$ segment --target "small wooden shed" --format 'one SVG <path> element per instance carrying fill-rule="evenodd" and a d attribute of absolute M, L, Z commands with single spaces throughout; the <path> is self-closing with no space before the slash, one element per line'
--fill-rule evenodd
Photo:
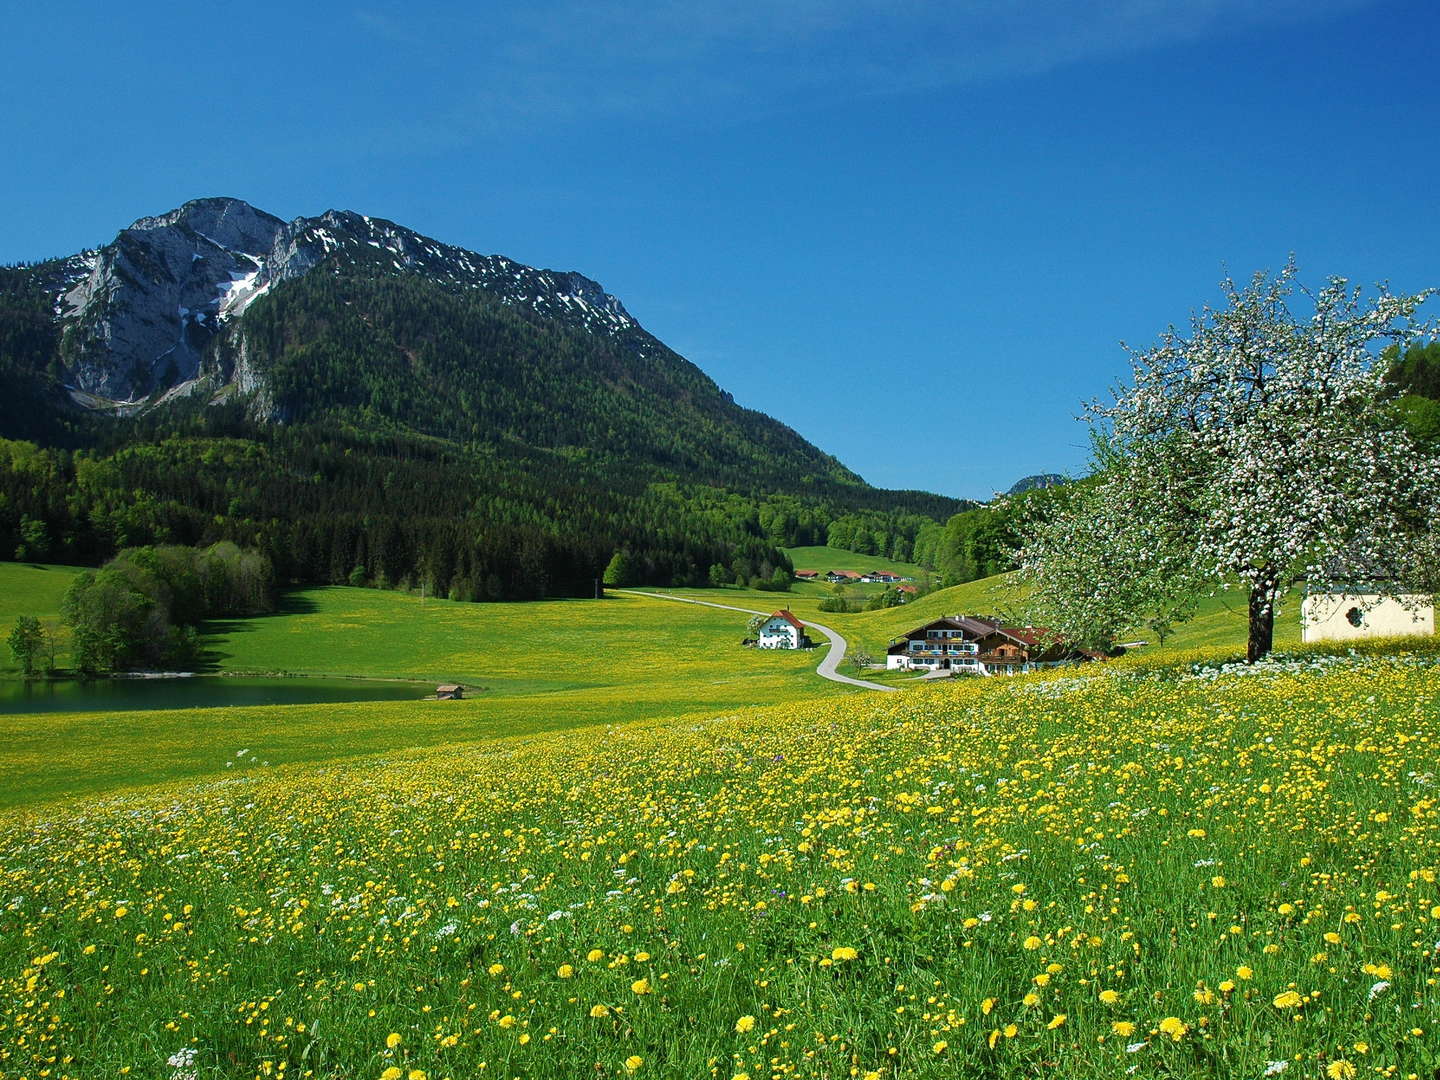
<path fill-rule="evenodd" d="M 463 687 L 458 684 L 445 684 L 436 687 L 436 700 L 457 700 L 463 698 Z"/>

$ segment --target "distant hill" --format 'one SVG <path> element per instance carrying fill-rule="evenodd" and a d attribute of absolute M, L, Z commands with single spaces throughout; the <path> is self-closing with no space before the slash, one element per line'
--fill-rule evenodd
<path fill-rule="evenodd" d="M 1009 495 L 1015 495 L 1039 488 L 1046 488 L 1058 486 L 1067 482 L 1066 478 L 1059 474 L 1048 473 L 1050 474 L 1038 474 L 1025 477 L 1013 484 L 1004 494 Z"/>
<path fill-rule="evenodd" d="M 966 504 L 925 492 L 882 492 L 776 419 L 740 406 L 708 376 L 646 331 L 617 298 L 580 273 L 539 269 L 436 241 L 395 223 L 343 210 L 285 221 L 236 199 L 211 197 L 132 223 L 109 244 L 64 258 L 0 271 L 0 437 L 87 453 L 88 465 L 60 456 L 40 471 L 0 473 L 0 557 L 13 553 L 25 528 L 49 534 L 40 555 L 98 561 L 124 543 L 228 538 L 262 547 L 297 581 L 413 581 L 483 597 L 586 592 L 616 549 L 629 549 L 644 581 L 700 581 L 717 562 L 743 577 L 785 564 L 780 545 L 824 542 L 828 522 L 846 513 L 882 537 L 912 538 L 924 520 L 942 520 Z"/>

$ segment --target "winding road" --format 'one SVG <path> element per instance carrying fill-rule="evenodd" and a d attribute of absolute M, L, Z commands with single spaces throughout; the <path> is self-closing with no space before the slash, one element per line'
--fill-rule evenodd
<path fill-rule="evenodd" d="M 900 688 L 854 678 L 839 673 L 837 669 L 847 650 L 847 643 L 843 636 L 833 629 L 811 621 L 808 625 L 828 636 L 830 644 L 815 671 L 819 676 L 828 680 L 876 691 L 893 692 Z M 770 612 L 658 593 L 616 588 L 614 592 L 618 593 L 696 605 L 756 615 L 770 615 Z"/>

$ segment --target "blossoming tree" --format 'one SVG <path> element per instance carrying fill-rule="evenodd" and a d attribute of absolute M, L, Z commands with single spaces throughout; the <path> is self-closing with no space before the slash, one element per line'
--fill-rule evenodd
<path fill-rule="evenodd" d="M 1416 316 L 1431 292 L 1397 297 L 1382 286 L 1372 303 L 1338 277 L 1314 296 L 1298 289 L 1293 260 L 1275 277 L 1258 272 L 1245 288 L 1224 280 L 1225 306 L 1193 315 L 1188 337 L 1171 326 L 1149 350 L 1130 350 L 1134 384 L 1116 389 L 1114 403 L 1086 406 L 1095 431 L 1096 473 L 1046 520 L 1036 522 L 1019 559 L 1036 588 L 1038 614 L 1066 636 L 1097 641 L 1144 622 L 1163 626 L 1192 614 L 1198 597 L 1240 584 L 1248 593 L 1250 662 L 1271 651 L 1277 604 L 1292 585 L 1323 576 L 1358 551 L 1368 565 L 1412 562 L 1440 500 L 1440 466 L 1412 440 L 1387 395 L 1378 349 L 1436 333 Z M 1293 315 L 1288 301 L 1298 290 L 1309 299 L 1307 318 Z"/>

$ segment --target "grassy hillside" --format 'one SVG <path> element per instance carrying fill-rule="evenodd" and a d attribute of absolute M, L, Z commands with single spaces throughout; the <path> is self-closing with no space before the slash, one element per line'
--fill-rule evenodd
<path fill-rule="evenodd" d="M 20 675 L 20 671 L 5 641 L 19 616 L 35 616 L 60 634 L 60 664 L 68 663 L 68 632 L 59 625 L 60 602 L 66 588 L 80 570 L 75 567 L 26 563 L 0 562 L 0 677 Z"/>
<path fill-rule="evenodd" d="M 1012 572 L 933 592 L 898 608 L 848 614 L 825 613 L 822 617 L 853 644 L 862 644 L 878 655 L 890 640 L 931 619 L 954 614 L 984 614 L 1025 621 L 1027 587 Z M 1243 592 L 1233 591 L 1201 600 L 1194 618 L 1176 628 L 1162 645 L 1153 632 L 1137 628 L 1124 640 L 1144 640 L 1150 643 L 1135 652 L 1165 656 L 1201 648 L 1231 648 L 1243 654 L 1247 632 L 1247 616 Z M 1300 643 L 1299 609 L 1302 592 L 1294 589 L 1283 604 L 1276 624 L 1275 645 L 1285 649 Z M 791 602 L 793 610 L 818 613 L 818 596 L 812 603 L 808 597 Z"/>
<path fill-rule="evenodd" d="M 926 580 L 930 573 L 916 564 L 895 561 L 884 557 L 863 554 L 827 546 L 782 548 L 796 569 L 814 569 L 822 571 L 839 570 L 850 570 L 860 573 L 874 570 L 889 571 L 919 582 Z"/>
<path fill-rule="evenodd" d="M 764 655 L 741 648 L 747 616 L 614 593 L 601 601 L 558 600 L 529 603 L 459 603 L 387 591 L 338 587 L 321 587 L 288 592 L 280 614 L 214 623 L 205 642 L 222 671 L 355 675 L 475 683 L 506 693 L 529 693 L 669 682 L 682 694 L 693 685 L 804 674 L 816 664 L 807 654 Z"/>
<path fill-rule="evenodd" d="M 1260 1077 L 1285 1063 L 1299 1077 L 1427 1076 L 1439 1068 L 1440 828 L 1435 817 L 1434 762 L 1440 759 L 1440 671 L 1429 657 L 1194 677 L 1150 673 L 988 680 L 402 752 L 332 765 L 267 769 L 105 801 L 0 816 L 0 1070 L 15 1076 L 170 1076 L 183 1066 L 202 1076 L 511 1077 L 1013 1077 Z"/>
<path fill-rule="evenodd" d="M 462 702 L 359 702 L 345 705 L 226 708 L 125 714 L 0 715 L 0 807 L 101 792 L 168 779 L 236 775 L 236 769 L 263 760 L 278 765 L 628 721 L 702 708 L 718 710 L 853 692 L 815 676 L 816 654 L 740 648 L 746 616 L 636 597 L 526 604 L 462 604 L 365 589 L 320 588 L 290 593 L 282 614 L 213 624 L 205 645 L 223 672 L 256 671 L 458 681 L 480 688 Z"/>
<path fill-rule="evenodd" d="M 18 616 L 30 615 L 42 618 L 59 618 L 61 597 L 74 576 L 81 572 L 77 567 L 28 563 L 0 562 L 0 623 L 8 629 Z"/>

